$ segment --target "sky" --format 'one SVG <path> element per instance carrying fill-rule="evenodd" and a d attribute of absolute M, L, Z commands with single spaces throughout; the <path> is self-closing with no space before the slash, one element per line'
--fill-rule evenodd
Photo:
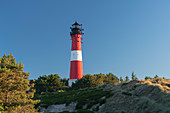
<path fill-rule="evenodd" d="M 125 78 L 125 76 L 131 77 L 131 73 L 134 72 L 139 79 L 144 79 L 145 76 L 154 77 L 156 74 L 161 77 L 170 78 L 170 0 L 100 0 L 46 0 L 0 0 L 0 58 L 4 55 L 12 53 L 16 59 L 17 62 L 23 62 L 25 71 L 30 73 L 29 79 L 37 79 L 39 76 L 53 74 L 58 74 L 62 78 L 69 78 L 71 52 L 70 27 L 76 20 L 83 25 L 84 31 L 82 48 L 83 56 L 83 68 L 84 74 L 93 74 L 102 73 L 106 74 L 111 72 L 117 76 Z"/>

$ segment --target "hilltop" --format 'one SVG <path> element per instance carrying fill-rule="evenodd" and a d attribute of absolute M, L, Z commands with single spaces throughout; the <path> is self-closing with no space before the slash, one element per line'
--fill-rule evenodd
<path fill-rule="evenodd" d="M 169 113 L 170 111 L 170 80 L 166 79 L 158 78 L 152 78 L 154 79 L 140 80 L 134 80 L 126 83 L 110 84 L 100 86 L 96 88 L 92 88 L 88 89 L 89 88 L 78 90 L 74 90 L 69 92 L 62 92 L 63 96 L 60 95 L 60 93 L 54 94 L 49 94 L 39 95 L 39 99 L 41 99 L 41 107 L 42 105 L 41 111 L 50 112 L 54 112 L 71 111 L 69 112 L 74 113 L 77 111 L 84 109 L 94 112 L 99 113 L 154 113 Z M 53 102 L 47 105 L 44 100 L 49 101 L 49 99 L 52 99 L 51 96 L 53 97 Z M 68 112 L 62 112 L 65 113 L 70 113 Z M 50 96 L 49 98 L 47 97 Z M 43 107 L 45 106 L 46 108 Z M 88 111 L 83 111 L 86 112 Z"/>
<path fill-rule="evenodd" d="M 169 113 L 170 111 L 170 80 L 166 79 L 156 78 L 158 79 L 153 78 L 155 79 L 141 80 L 135 80 L 128 83 L 126 83 L 115 85 L 110 85 L 105 87 L 104 90 L 111 90 L 114 94 L 111 98 L 107 99 L 106 103 L 105 104 L 98 113 L 107 112 L 113 113 L 118 112 L 140 113 L 154 112 L 161 113 Z"/>

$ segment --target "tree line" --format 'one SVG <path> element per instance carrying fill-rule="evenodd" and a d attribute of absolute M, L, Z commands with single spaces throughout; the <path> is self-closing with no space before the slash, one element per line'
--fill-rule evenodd
<path fill-rule="evenodd" d="M 68 80 L 70 79 L 63 78 L 63 79 L 57 74 L 52 74 L 47 76 L 47 75 L 40 76 L 36 81 L 35 79 L 35 84 L 34 88 L 35 88 L 37 93 L 46 92 L 52 92 L 60 90 L 71 90 L 90 87 L 95 87 L 100 86 L 106 84 L 115 84 L 127 82 L 131 81 L 136 80 L 138 79 L 136 75 L 132 72 L 131 76 L 131 80 L 127 75 L 124 79 L 122 77 L 118 78 L 117 76 L 112 73 L 105 74 L 99 73 L 101 74 L 97 74 L 91 75 L 93 74 L 88 74 L 84 75 L 81 79 L 76 80 L 76 82 L 71 85 L 73 86 L 68 86 Z M 147 76 L 146 75 L 145 80 L 149 79 L 153 79 L 151 77 Z M 157 75 L 153 78 L 158 78 L 158 75 Z"/>
<path fill-rule="evenodd" d="M 35 79 L 35 84 L 34 88 L 35 88 L 37 93 L 46 92 L 51 92 L 59 90 L 69 90 L 69 88 L 73 89 L 77 89 L 89 87 L 95 87 L 106 84 L 111 84 L 109 83 L 116 84 L 122 82 L 127 82 L 129 81 L 129 77 L 127 75 L 125 81 L 124 81 L 121 76 L 120 79 L 115 75 L 112 73 L 105 74 L 99 73 L 101 74 L 93 74 L 95 75 L 88 74 L 84 75 L 81 79 L 78 79 L 74 84 L 73 82 L 72 86 L 68 86 L 68 80 L 70 79 L 63 78 L 63 79 L 57 74 L 44 75 L 40 76 L 36 81 Z"/>

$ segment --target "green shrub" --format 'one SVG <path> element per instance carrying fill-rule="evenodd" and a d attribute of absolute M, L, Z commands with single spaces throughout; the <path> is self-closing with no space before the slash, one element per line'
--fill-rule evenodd
<path fill-rule="evenodd" d="M 122 94 L 130 96 L 132 96 L 132 93 L 126 92 L 122 92 Z"/>
<path fill-rule="evenodd" d="M 43 104 L 43 107 L 47 107 L 46 108 L 50 105 L 55 104 L 61 104 L 66 103 L 66 106 L 70 104 L 72 102 L 77 102 L 76 109 L 79 110 L 77 109 L 82 109 L 84 105 L 88 104 L 88 108 L 90 108 L 94 105 L 100 103 L 98 104 L 102 103 L 101 104 L 105 102 L 106 101 L 100 98 L 105 97 L 105 99 L 106 99 L 113 95 L 111 92 L 112 91 L 103 91 L 102 89 L 94 88 L 86 88 L 84 89 L 76 90 L 61 92 L 47 92 L 41 93 L 44 95 L 36 94 L 34 98 L 37 99 L 37 98 L 41 100 L 40 103 L 41 104 Z"/>
<path fill-rule="evenodd" d="M 102 99 L 100 102 L 100 105 L 104 104 L 106 101 L 106 99 Z"/>
<path fill-rule="evenodd" d="M 87 106 L 87 109 L 89 109 L 94 105 L 98 104 L 100 101 L 98 100 L 95 101 L 94 99 L 92 103 L 91 101 Z"/>
<path fill-rule="evenodd" d="M 97 107 L 92 110 L 94 111 L 99 111 L 99 106 L 97 106 Z"/>
<path fill-rule="evenodd" d="M 134 88 L 136 88 L 140 86 L 141 85 L 135 85 Z"/>
<path fill-rule="evenodd" d="M 61 113 L 77 113 L 75 112 L 64 111 L 62 112 L 58 112 Z"/>
<path fill-rule="evenodd" d="M 98 88 L 104 88 L 109 84 L 106 84 L 98 86 Z"/>
<path fill-rule="evenodd" d="M 79 113 L 94 113 L 94 112 L 87 109 L 80 109 L 76 112 Z"/>
<path fill-rule="evenodd" d="M 120 87 L 127 85 L 129 83 L 122 83 L 122 86 Z"/>

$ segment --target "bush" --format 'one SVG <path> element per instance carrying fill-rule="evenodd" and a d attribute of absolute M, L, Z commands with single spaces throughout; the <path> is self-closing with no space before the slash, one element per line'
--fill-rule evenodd
<path fill-rule="evenodd" d="M 127 85 L 129 83 L 122 83 L 122 86 L 120 87 Z"/>
<path fill-rule="evenodd" d="M 99 106 L 97 106 L 97 107 L 92 110 L 94 111 L 99 111 Z"/>
<path fill-rule="evenodd" d="M 122 94 L 130 96 L 132 96 L 132 93 L 126 92 L 122 92 Z"/>
<path fill-rule="evenodd" d="M 36 89 L 37 93 L 46 92 L 53 92 L 59 89 L 60 87 L 61 89 L 62 83 L 60 81 L 60 76 L 57 74 L 53 74 L 49 75 L 48 76 L 46 75 L 41 76 L 36 80 L 35 81 L 35 87 L 34 88 Z"/>
<path fill-rule="evenodd" d="M 89 103 L 91 104 L 87 106 L 89 107 L 89 108 L 94 105 L 100 103 L 104 103 L 104 100 L 100 99 L 105 96 L 107 98 L 111 96 L 112 95 L 114 95 L 110 92 L 112 91 L 103 91 L 102 89 L 90 88 L 85 88 L 87 89 L 75 90 L 63 92 L 57 92 L 55 93 L 53 92 L 40 96 L 37 94 L 35 98 L 37 99 L 41 99 L 41 104 L 45 104 L 44 107 L 48 107 L 49 105 L 56 104 L 66 103 L 66 105 L 68 105 L 72 102 L 77 102 L 76 109 L 82 109 L 84 105 L 88 104 Z"/>
<path fill-rule="evenodd" d="M 102 99 L 100 102 L 100 106 L 106 102 L 106 99 Z"/>
<path fill-rule="evenodd" d="M 77 113 L 75 112 L 64 111 L 62 112 L 58 112 L 61 113 Z"/>
<path fill-rule="evenodd" d="M 100 73 L 101 74 L 93 74 L 95 75 L 88 74 L 84 76 L 82 77 L 84 78 L 78 79 L 73 85 L 72 83 L 72 88 L 75 89 L 88 88 L 93 87 L 97 87 L 97 86 L 101 87 L 105 87 L 104 83 L 105 84 L 111 84 L 109 83 L 116 84 L 120 81 L 119 80 L 118 77 L 117 77 L 111 73 L 105 75 Z"/>
<path fill-rule="evenodd" d="M 80 109 L 76 112 L 79 113 L 93 113 L 95 112 L 85 109 Z"/>
<path fill-rule="evenodd" d="M 152 79 L 151 77 L 147 76 L 146 75 L 145 80 Z"/>
<path fill-rule="evenodd" d="M 142 85 L 135 85 L 134 88 L 137 88 L 138 87 Z"/>

